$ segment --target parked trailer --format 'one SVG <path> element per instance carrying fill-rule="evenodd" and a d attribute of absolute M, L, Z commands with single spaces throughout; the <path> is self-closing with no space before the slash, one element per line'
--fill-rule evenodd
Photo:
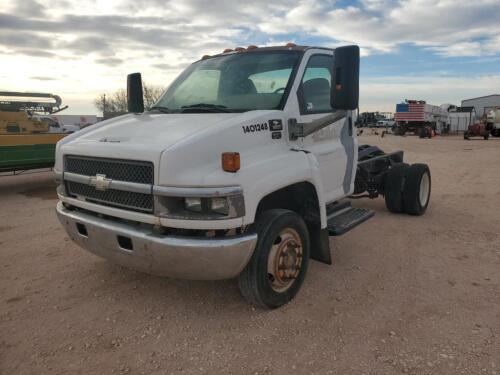
<path fill-rule="evenodd" d="M 446 110 L 438 106 L 428 104 L 422 100 L 406 100 L 405 103 L 401 103 L 396 105 L 395 119 L 396 123 L 393 129 L 396 135 L 405 135 L 408 131 L 420 136 L 420 138 L 431 138 L 434 133 L 442 133 L 447 127 L 449 115 Z"/>
<path fill-rule="evenodd" d="M 62 132 L 59 125 L 55 131 L 54 124 L 47 121 L 40 113 L 49 114 L 56 113 L 68 107 L 61 107 L 61 98 L 56 95 L 41 93 L 0 92 L 0 172 L 12 172 L 24 170 L 50 167 L 54 166 L 56 143 L 68 134 L 68 132 Z"/>

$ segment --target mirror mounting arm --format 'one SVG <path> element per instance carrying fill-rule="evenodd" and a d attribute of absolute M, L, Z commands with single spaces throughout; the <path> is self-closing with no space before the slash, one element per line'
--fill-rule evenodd
<path fill-rule="evenodd" d="M 339 110 L 311 122 L 305 123 L 299 123 L 294 119 L 290 119 L 288 123 L 289 127 L 289 136 L 290 140 L 296 140 L 300 137 L 305 137 L 325 127 L 330 125 L 339 120 L 347 116 L 347 111 L 343 110 Z"/>

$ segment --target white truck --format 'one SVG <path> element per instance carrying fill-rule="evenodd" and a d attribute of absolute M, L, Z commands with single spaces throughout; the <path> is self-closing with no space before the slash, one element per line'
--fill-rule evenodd
<path fill-rule="evenodd" d="M 206 56 L 191 65 L 175 80 L 152 108 L 144 112 L 140 73 L 128 75 L 128 114 L 96 124 L 64 138 L 57 144 L 55 169 L 59 200 L 56 213 L 71 239 L 92 253 L 122 265 L 154 274 L 177 278 L 209 280 L 237 278 L 242 295 L 250 302 L 265 308 L 279 307 L 292 299 L 301 287 L 310 259 L 331 264 L 329 236 L 341 235 L 373 216 L 372 210 L 351 207 L 351 198 L 384 196 L 387 208 L 394 212 L 422 215 L 429 204 L 431 181 L 429 169 L 425 164 L 405 165 L 402 151 L 387 154 L 374 146 L 359 146 L 351 115 L 358 106 L 359 48 L 354 45 L 332 49 L 289 45 L 284 46 L 227 50 L 218 55 Z"/>

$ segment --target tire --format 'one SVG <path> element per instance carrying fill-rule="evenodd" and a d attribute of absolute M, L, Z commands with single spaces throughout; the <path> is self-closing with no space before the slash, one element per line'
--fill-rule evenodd
<path fill-rule="evenodd" d="M 306 273 L 310 254 L 310 241 L 307 227 L 302 217 L 292 211 L 281 209 L 272 209 L 262 213 L 257 219 L 253 229 L 258 236 L 256 247 L 250 261 L 240 275 L 238 281 L 241 294 L 249 303 L 268 309 L 277 308 L 291 301 L 300 289 Z M 289 264 L 288 268 L 278 268 L 278 264 Z"/>
<path fill-rule="evenodd" d="M 403 204 L 403 189 L 405 182 L 406 175 L 409 165 L 405 163 L 397 163 L 390 168 L 385 177 L 384 182 L 384 192 L 385 202 L 387 209 L 391 212 L 396 213 L 400 213 L 404 211 Z"/>
<path fill-rule="evenodd" d="M 427 137 L 427 129 L 425 128 L 421 128 L 419 132 L 419 138 L 421 138 L 422 139 Z"/>
<path fill-rule="evenodd" d="M 489 138 L 489 133 L 487 133 L 483 136 L 484 140 L 488 140 Z"/>
<path fill-rule="evenodd" d="M 425 164 L 413 164 L 408 168 L 403 193 L 404 210 L 407 214 L 419 216 L 425 213 L 430 200 L 431 186 L 431 177 L 429 167 Z"/>
<path fill-rule="evenodd" d="M 468 131 L 465 131 L 463 136 L 465 140 L 469 140 L 469 138 L 470 140 L 469 135 Z"/>

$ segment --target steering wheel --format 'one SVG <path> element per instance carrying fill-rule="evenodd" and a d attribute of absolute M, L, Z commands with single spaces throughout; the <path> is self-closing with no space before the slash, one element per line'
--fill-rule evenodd
<path fill-rule="evenodd" d="M 279 93 L 281 91 L 285 92 L 283 91 L 285 91 L 285 87 L 281 87 L 273 91 L 273 93 Z"/>

